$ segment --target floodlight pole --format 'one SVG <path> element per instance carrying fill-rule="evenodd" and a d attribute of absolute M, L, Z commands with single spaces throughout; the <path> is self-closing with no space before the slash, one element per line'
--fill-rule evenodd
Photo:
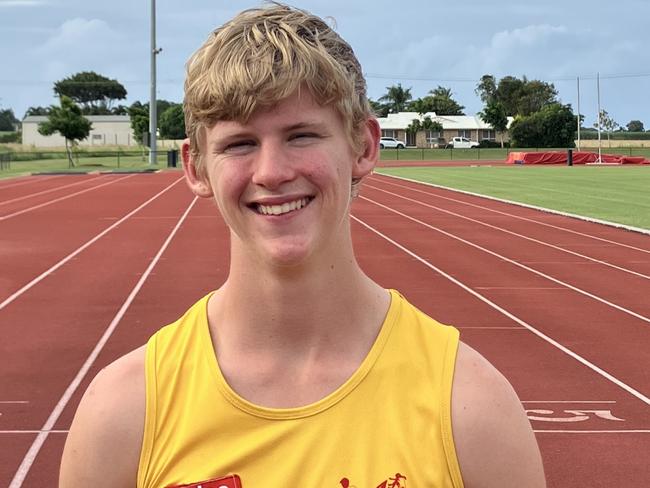
<path fill-rule="evenodd" d="M 597 163 L 602 163 L 601 135 L 601 114 L 600 91 L 600 80 L 599 73 L 597 73 L 597 90 L 598 112 L 597 116 L 598 124 L 598 158 Z"/>
<path fill-rule="evenodd" d="M 149 165 L 155 165 L 157 162 L 157 114 L 156 87 L 156 57 L 162 49 L 157 49 L 156 44 L 156 5 L 155 0 L 151 0 L 151 27 L 150 25 L 151 41 L 150 66 L 151 70 L 150 81 L 149 129 L 150 136 L 149 141 Z"/>
<path fill-rule="evenodd" d="M 580 101 L 580 79 L 581 78 L 577 77 L 577 109 L 578 113 L 577 122 L 577 150 L 580 151 L 581 147 L 581 124 Z"/>

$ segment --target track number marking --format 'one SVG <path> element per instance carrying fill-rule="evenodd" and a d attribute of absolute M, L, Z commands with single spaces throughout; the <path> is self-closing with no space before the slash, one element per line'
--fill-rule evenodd
<path fill-rule="evenodd" d="M 560 413 L 564 416 L 557 416 L 555 411 L 544 409 L 525 410 L 529 420 L 533 420 L 545 422 L 578 422 L 589 421 L 587 420 L 598 418 L 610 421 L 623 422 L 626 420 L 617 417 L 612 414 L 611 410 L 564 410 Z"/>

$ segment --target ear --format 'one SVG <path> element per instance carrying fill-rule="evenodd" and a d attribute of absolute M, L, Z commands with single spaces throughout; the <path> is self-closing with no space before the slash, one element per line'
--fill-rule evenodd
<path fill-rule="evenodd" d="M 360 179 L 371 173 L 378 161 L 379 157 L 379 142 L 381 135 L 381 130 L 378 122 L 376 118 L 372 117 L 367 119 L 365 125 L 362 130 L 362 136 L 364 140 L 364 150 L 356 159 L 352 172 L 353 178 Z"/>
<path fill-rule="evenodd" d="M 213 192 L 205 173 L 205 169 L 198 169 L 190 148 L 190 141 L 189 138 L 183 141 L 181 150 L 184 174 L 188 185 L 191 190 L 197 197 L 208 198 L 213 196 Z"/>

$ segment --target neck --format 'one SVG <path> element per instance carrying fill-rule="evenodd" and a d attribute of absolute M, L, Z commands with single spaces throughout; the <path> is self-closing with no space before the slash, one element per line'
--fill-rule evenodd
<path fill-rule="evenodd" d="M 378 334 L 390 302 L 389 295 L 362 272 L 352 253 L 340 252 L 333 258 L 314 260 L 314 264 L 305 263 L 295 267 L 250 266 L 250 259 L 240 259 L 236 246 L 232 249 L 230 276 L 210 301 L 208 311 L 212 340 L 221 370 L 233 389 L 249 400 L 263 405 L 282 407 L 308 404 L 325 396 L 351 376 L 366 356 Z"/>

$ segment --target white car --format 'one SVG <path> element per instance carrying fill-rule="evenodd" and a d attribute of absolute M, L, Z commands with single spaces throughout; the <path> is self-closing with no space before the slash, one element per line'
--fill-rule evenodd
<path fill-rule="evenodd" d="M 405 148 L 405 144 L 404 142 L 394 138 L 390 137 L 381 137 L 380 141 L 379 146 L 381 149 L 388 148 L 394 148 L 403 149 Z"/>
<path fill-rule="evenodd" d="M 460 148 L 479 148 L 479 143 L 475 141 L 471 141 L 470 139 L 463 137 L 453 137 L 451 141 L 447 145 L 447 147 L 452 147 L 457 149 Z"/>

